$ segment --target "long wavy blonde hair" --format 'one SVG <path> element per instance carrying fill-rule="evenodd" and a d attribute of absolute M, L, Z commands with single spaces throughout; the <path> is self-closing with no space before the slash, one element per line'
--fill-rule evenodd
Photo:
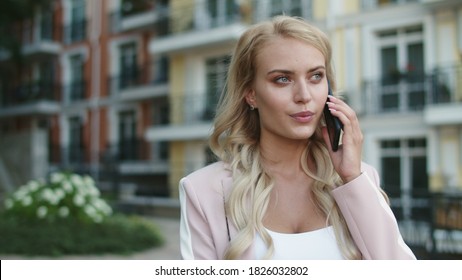
<path fill-rule="evenodd" d="M 237 259 L 252 245 L 256 232 L 261 235 L 268 249 L 265 258 L 270 258 L 274 251 L 274 246 L 271 238 L 264 228 L 262 223 L 268 204 L 271 191 L 274 183 L 272 177 L 262 166 L 259 144 L 260 134 L 260 124 L 258 110 L 250 110 L 245 98 L 245 93 L 252 85 L 257 67 L 256 62 L 256 56 L 267 43 L 277 37 L 293 38 L 309 44 L 318 49 L 325 57 L 326 74 L 332 88 L 335 92 L 335 80 L 331 62 L 331 47 L 327 37 L 322 31 L 299 18 L 284 16 L 276 16 L 272 20 L 256 24 L 248 29 L 240 38 L 233 53 L 229 67 L 226 86 L 221 96 L 214 123 L 214 130 L 210 138 L 210 147 L 217 157 L 228 165 L 231 170 L 233 179 L 233 187 L 229 198 L 226 204 L 229 218 L 238 229 L 238 234 L 232 238 L 224 257 L 226 259 Z M 315 203 L 327 218 L 327 223 L 333 226 L 336 238 L 344 257 L 348 259 L 361 259 L 361 254 L 355 245 L 347 228 L 346 223 L 330 193 L 333 187 L 342 183 L 332 164 L 319 126 L 311 138 L 300 159 L 301 165 L 305 173 L 314 179 L 314 183 L 311 189 Z M 312 171 L 308 166 L 308 159 L 316 163 Z"/>

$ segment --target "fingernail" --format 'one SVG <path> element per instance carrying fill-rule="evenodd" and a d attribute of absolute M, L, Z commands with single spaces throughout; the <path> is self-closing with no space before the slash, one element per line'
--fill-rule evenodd
<path fill-rule="evenodd" d="M 337 100 L 337 98 L 333 96 L 329 96 L 329 98 L 333 100 Z"/>

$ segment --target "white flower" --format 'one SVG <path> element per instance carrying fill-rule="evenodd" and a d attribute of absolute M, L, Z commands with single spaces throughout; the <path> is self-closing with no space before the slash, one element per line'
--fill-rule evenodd
<path fill-rule="evenodd" d="M 10 199 L 6 199 L 4 202 L 5 207 L 6 209 L 10 209 L 14 206 L 14 202 Z"/>
<path fill-rule="evenodd" d="M 29 196 L 24 196 L 26 197 L 22 198 L 21 202 L 24 207 L 26 207 L 32 204 L 32 198 Z"/>
<path fill-rule="evenodd" d="M 97 213 L 96 209 L 92 206 L 90 205 L 86 205 L 84 208 L 85 213 L 89 216 L 92 217 L 96 215 Z"/>
<path fill-rule="evenodd" d="M 20 187 L 14 194 L 14 198 L 19 201 L 20 200 L 21 200 L 26 196 L 28 195 L 28 191 L 26 190 L 24 186 L 22 187 Z"/>
<path fill-rule="evenodd" d="M 30 181 L 27 185 L 29 191 L 33 192 L 37 190 L 39 187 L 39 183 L 36 181 Z"/>
<path fill-rule="evenodd" d="M 57 205 L 61 199 L 52 189 L 44 189 L 41 194 L 43 199 L 49 203 L 53 205 Z"/>
<path fill-rule="evenodd" d="M 61 189 L 57 189 L 54 191 L 54 195 L 57 197 L 58 201 L 64 198 L 65 196 L 65 192 Z"/>
<path fill-rule="evenodd" d="M 48 200 L 52 199 L 52 198 L 54 195 L 53 191 L 50 189 L 47 188 L 42 190 L 41 195 L 44 200 Z"/>
<path fill-rule="evenodd" d="M 91 196 L 98 197 L 100 196 L 100 192 L 99 189 L 98 189 L 94 186 L 90 186 L 92 187 L 88 187 L 88 192 Z"/>
<path fill-rule="evenodd" d="M 63 217 L 63 218 L 68 216 L 70 212 L 68 207 L 64 206 L 61 206 L 63 207 L 60 207 L 58 211 L 58 215 L 61 217 Z"/>
<path fill-rule="evenodd" d="M 83 178 L 84 183 L 88 186 L 90 186 L 94 187 L 95 183 L 93 179 L 89 176 L 87 175 L 86 174 Z"/>
<path fill-rule="evenodd" d="M 84 205 L 85 201 L 84 197 L 82 195 L 78 194 L 76 194 L 73 199 L 74 204 L 79 207 Z"/>
<path fill-rule="evenodd" d="M 38 218 L 44 218 L 47 214 L 48 210 L 46 206 L 41 206 L 38 208 L 36 213 Z"/>
<path fill-rule="evenodd" d="M 104 218 L 100 215 L 94 215 L 92 218 L 95 223 L 101 223 L 103 219 Z"/>
<path fill-rule="evenodd" d="M 103 213 L 107 216 L 112 214 L 112 210 L 111 208 L 104 200 L 100 199 L 96 198 L 98 199 L 93 199 L 92 202 L 93 206 L 97 209 Z"/>
<path fill-rule="evenodd" d="M 55 172 L 51 174 L 51 182 L 53 183 L 57 183 L 61 182 L 64 178 L 63 174 L 61 173 Z"/>
<path fill-rule="evenodd" d="M 72 175 L 71 176 L 71 181 L 75 186 L 79 188 L 83 186 L 83 184 L 84 184 L 82 179 L 79 175 L 75 174 L 74 174 Z"/>
<path fill-rule="evenodd" d="M 71 193 L 73 191 L 72 184 L 70 182 L 66 181 L 65 180 L 62 184 L 62 187 L 67 193 Z"/>

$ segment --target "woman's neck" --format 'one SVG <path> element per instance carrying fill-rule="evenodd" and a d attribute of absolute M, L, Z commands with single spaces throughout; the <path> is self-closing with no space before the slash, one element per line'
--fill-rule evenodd
<path fill-rule="evenodd" d="M 262 159 L 262 163 L 265 169 L 269 172 L 289 176 L 295 175 L 303 172 L 300 161 L 302 155 L 308 143 L 308 140 L 294 140 L 275 138 L 267 139 L 269 138 L 262 138 L 260 142 L 260 150 Z"/>

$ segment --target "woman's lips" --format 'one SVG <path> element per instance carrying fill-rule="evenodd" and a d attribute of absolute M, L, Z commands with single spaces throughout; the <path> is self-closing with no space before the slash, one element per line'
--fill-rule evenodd
<path fill-rule="evenodd" d="M 302 111 L 304 112 L 300 112 L 293 114 L 290 115 L 293 119 L 299 122 L 304 123 L 311 121 L 314 115 L 315 114 L 309 111 Z"/>

